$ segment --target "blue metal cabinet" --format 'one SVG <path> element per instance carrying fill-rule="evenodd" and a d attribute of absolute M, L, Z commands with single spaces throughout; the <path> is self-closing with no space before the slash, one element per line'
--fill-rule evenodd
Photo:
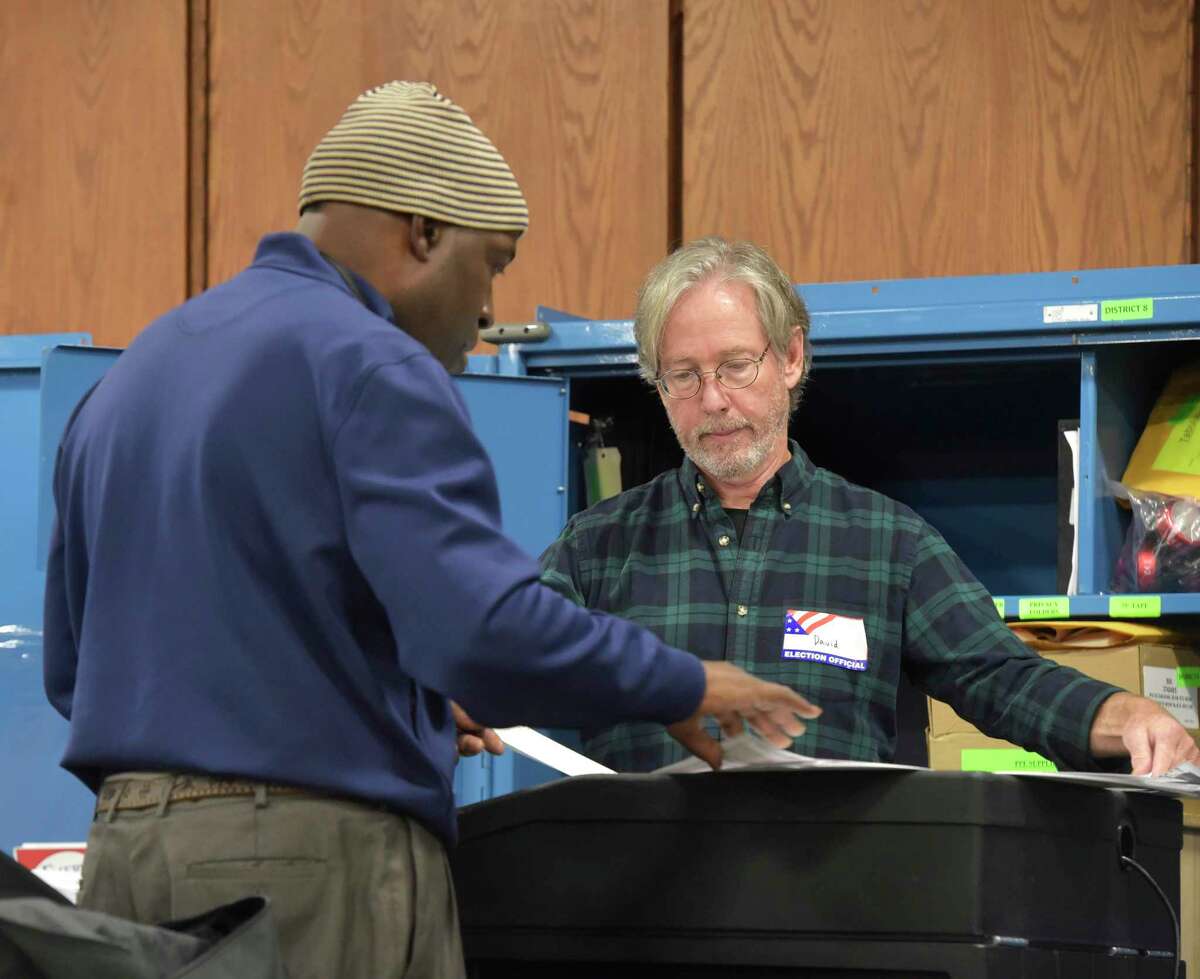
<path fill-rule="evenodd" d="M 0 755 L 0 784 L 9 787 L 0 798 L 0 849 L 31 840 L 83 840 L 86 836 L 93 800 L 91 793 L 57 766 L 66 743 L 67 725 L 46 702 L 42 687 L 41 654 L 42 597 L 45 561 L 53 515 L 51 480 L 58 442 L 75 405 L 116 359 L 120 351 L 82 346 L 56 346 L 42 354 L 46 344 L 77 344 L 87 339 L 82 334 L 0 340 L 0 448 L 4 477 L 0 485 L 0 575 L 0 728 L 6 749 Z M 479 436 L 495 462 L 505 530 L 535 557 L 558 533 L 566 519 L 567 433 L 567 386 L 560 378 L 463 375 L 458 381 Z M 464 760 L 455 775 L 455 791 L 461 801 L 469 802 L 556 777 L 553 771 L 510 752 L 501 757 Z"/>
<path fill-rule="evenodd" d="M 1080 425 L 1079 593 L 1068 600 L 1069 615 L 1095 617 L 1109 614 L 1112 569 L 1129 520 L 1112 495 L 1109 480 L 1118 480 L 1170 369 L 1200 354 L 1200 265 L 1162 267 L 798 285 L 812 316 L 813 375 L 791 430 L 815 462 L 909 504 L 940 530 L 1001 603 L 1005 617 L 1018 618 L 1028 600 L 1050 595 L 1056 590 L 1057 474 L 1057 421 L 1078 418 Z M 508 369 L 529 373 L 548 371 L 572 379 L 577 410 L 596 413 L 641 398 L 631 321 L 590 321 L 545 309 L 538 316 L 550 326 L 550 339 L 505 351 Z M 1200 615 L 1200 594 L 1163 594 L 1162 614 Z M 660 426 L 656 436 L 671 439 L 658 405 L 645 403 L 639 428 Z M 634 483 L 655 473 L 636 472 Z"/>
<path fill-rule="evenodd" d="M 991 592 L 1006 619 L 1110 615 L 1113 567 L 1130 520 L 1111 494 L 1108 480 L 1119 478 L 1153 403 L 1172 367 L 1200 353 L 1200 266 L 1180 266 L 997 276 L 799 285 L 812 319 L 813 372 L 790 430 L 815 463 L 908 504 L 938 528 Z M 681 454 L 656 396 L 638 378 L 632 322 L 583 320 L 548 309 L 538 315 L 549 328 L 549 338 L 505 348 L 497 369 L 523 373 L 549 372 L 570 378 L 574 410 L 613 419 L 607 438 L 621 449 L 625 483 L 632 486 L 679 462 Z M 1059 527 L 1066 517 L 1059 501 L 1059 422 L 1079 419 L 1078 595 L 1043 601 L 1058 590 Z M 911 684 L 901 682 L 897 761 L 925 764 L 925 704 Z M 1161 614 L 1200 614 L 1200 594 L 1163 594 Z M 1155 604 L 1138 596 L 1140 610 L 1153 610 Z"/>
<path fill-rule="evenodd" d="M 21 842 L 80 840 L 85 833 L 93 797 L 72 777 L 56 766 L 67 738 L 67 725 L 46 702 L 42 682 L 42 597 L 45 576 L 37 567 L 40 384 L 43 372 L 43 347 L 60 343 L 87 343 L 87 334 L 60 334 L 31 337 L 0 337 L 0 746 L 0 848 L 8 851 Z"/>
<path fill-rule="evenodd" d="M 817 462 L 907 502 L 938 526 L 992 592 L 1003 598 L 1008 617 L 1020 615 L 1020 599 L 1053 591 L 1055 567 L 1057 419 L 1080 418 L 1080 594 L 1069 599 L 1071 615 L 1107 615 L 1109 577 L 1128 519 L 1108 492 L 1107 479 L 1118 478 L 1170 368 L 1200 352 L 1200 266 L 1169 267 L 797 286 L 812 311 L 813 378 L 792 430 Z M 34 836 L 81 837 L 90 799 L 55 767 L 66 729 L 43 703 L 40 682 L 40 574 L 34 570 L 34 531 L 47 535 L 46 502 L 39 513 L 35 482 L 38 451 L 47 466 L 65 419 L 105 354 L 67 350 L 51 353 L 44 374 L 42 444 L 37 443 L 38 355 L 47 338 L 15 338 L 0 346 L 0 438 L 6 462 L 0 494 L 0 573 L 12 578 L 0 596 L 0 626 L 27 631 L 0 633 L 0 709 L 6 747 L 0 778 L 11 794 L 0 797 L 0 847 Z M 629 321 L 591 321 L 544 308 L 538 316 L 552 328 L 545 342 L 505 345 L 498 356 L 471 358 L 471 373 L 459 379 L 475 425 L 497 468 L 505 528 L 533 555 L 549 543 L 568 515 L 568 394 L 587 412 L 602 402 L 641 429 L 658 425 L 674 448 L 660 409 L 637 378 L 632 326 Z M 510 754 L 463 762 L 454 779 L 459 802 L 471 802 L 554 776 L 540 765 Z M 1200 594 L 1162 595 L 1163 614 L 1200 614 Z M 655 473 L 633 470 L 635 482 Z"/>
<path fill-rule="evenodd" d="M 466 401 L 474 429 L 492 459 L 500 489 L 503 529 L 534 558 L 555 539 L 567 520 L 566 493 L 568 438 L 567 408 L 569 391 L 565 382 L 558 378 L 463 374 L 456 381 Z"/>

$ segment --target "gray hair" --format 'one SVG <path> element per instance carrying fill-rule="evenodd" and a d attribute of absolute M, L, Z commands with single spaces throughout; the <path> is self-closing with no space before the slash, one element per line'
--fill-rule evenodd
<path fill-rule="evenodd" d="M 774 354 L 782 359 L 786 354 L 794 328 L 799 326 L 804 342 L 804 360 L 802 378 L 789 392 L 792 411 L 798 406 L 811 364 L 811 348 L 808 341 L 810 322 L 807 308 L 788 278 L 766 252 L 749 241 L 730 242 L 720 237 L 706 237 L 686 244 L 664 259 L 648 274 L 639 291 L 634 327 L 641 377 L 653 385 L 659 373 L 660 346 L 666 322 L 675 306 L 688 290 L 711 279 L 742 282 L 754 291 L 759 319 Z"/>

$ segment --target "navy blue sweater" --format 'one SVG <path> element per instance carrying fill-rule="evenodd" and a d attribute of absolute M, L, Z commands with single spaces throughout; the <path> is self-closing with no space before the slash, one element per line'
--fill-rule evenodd
<path fill-rule="evenodd" d="M 623 620 L 582 610 L 539 583 L 537 564 L 502 534 L 494 473 L 449 376 L 425 348 L 395 326 L 387 302 L 360 279 L 369 309 L 361 305 L 306 238 L 285 234 L 265 237 L 249 270 L 159 318 L 140 334 L 76 412 L 62 440 L 54 482 L 58 515 L 48 568 L 44 631 L 46 693 L 72 728 L 63 764 L 93 788 L 106 774 L 130 770 L 206 772 L 285 782 L 381 803 L 416 817 L 448 842 L 456 834 L 451 782 L 457 752 L 448 696 L 486 723 L 601 727 L 626 718 L 674 722 L 695 710 L 704 689 L 700 662 Z"/>

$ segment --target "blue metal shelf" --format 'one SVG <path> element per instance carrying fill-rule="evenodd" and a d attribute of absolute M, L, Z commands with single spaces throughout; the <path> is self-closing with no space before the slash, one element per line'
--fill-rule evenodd
<path fill-rule="evenodd" d="M 808 305 L 812 321 L 811 340 L 815 356 L 821 363 L 843 357 L 937 355 L 973 352 L 993 358 L 1040 349 L 1200 339 L 1200 265 L 1174 266 L 1005 275 L 809 284 L 795 286 Z M 551 327 L 551 337 L 543 342 L 520 345 L 520 356 L 528 370 L 565 370 L 587 374 L 628 373 L 637 368 L 632 320 L 587 320 L 543 307 L 537 315 Z M 1153 301 L 1153 316 L 1139 320 L 1104 319 L 1104 302 L 1144 298 Z M 1048 308 L 1096 305 L 1095 321 L 1047 322 Z"/>
<path fill-rule="evenodd" d="M 1055 615 L 1041 614 L 1023 616 L 1019 613 L 1021 600 L 1041 602 L 1049 600 L 1066 601 L 1069 607 L 1068 617 L 1093 619 L 1116 618 L 1128 619 L 1139 618 L 1149 622 L 1160 617 L 1153 615 L 1132 616 L 1127 613 L 1110 615 L 1110 604 L 1113 599 L 1144 600 L 1158 600 L 1161 604 L 1161 616 L 1200 616 L 1200 593 L 1184 593 L 1153 595 L 1131 594 L 1101 594 L 1067 596 L 1023 595 L 994 596 L 995 601 L 1004 603 L 1003 617 L 1009 621 L 1023 621 L 1034 622 L 1059 617 Z"/>
<path fill-rule="evenodd" d="M 1111 499 L 1109 481 L 1119 478 L 1166 371 L 1183 356 L 1179 343 L 1200 340 L 1200 265 L 797 285 L 813 318 L 810 338 L 817 370 L 856 368 L 929 367 L 948 378 L 958 366 L 991 364 L 1021 373 L 1035 363 L 1066 372 L 1077 363 L 1078 403 L 1066 416 L 1080 418 L 1078 555 L 1080 591 L 1068 603 L 1071 616 L 1107 617 L 1113 558 L 1122 543 L 1129 516 Z M 551 336 L 545 341 L 505 347 L 497 369 L 500 373 L 551 372 L 572 377 L 631 377 L 637 372 L 633 325 L 630 320 L 589 320 L 542 307 L 538 318 L 550 326 Z M 996 534 L 1015 534 L 1014 513 L 1023 492 L 1028 495 L 1024 513 L 1053 511 L 1053 494 L 1027 473 L 999 473 L 988 486 L 994 502 L 952 497 L 973 492 L 961 476 L 933 473 L 924 491 L 911 477 L 900 488 L 922 496 L 937 524 L 962 533 L 981 506 L 1005 507 Z M 1200 595 L 1163 595 L 1161 615 L 1200 615 Z M 1000 554 L 1013 573 L 993 575 L 1004 592 L 1026 565 Z M 1024 410 L 996 420 L 992 434 L 1030 417 Z M 1016 386 L 1013 398 L 1039 399 L 1038 390 Z M 1045 573 L 1038 572 L 1023 587 L 1044 587 Z M 1006 595 L 1013 619 L 1021 596 Z M 1016 436 L 1007 430 L 1003 447 L 1011 450 Z M 1045 528 L 1031 521 L 1025 536 Z M 987 474 L 970 474 L 980 486 Z M 1054 480 L 1053 465 L 1043 475 Z M 988 570 L 985 547 L 981 567 Z"/>

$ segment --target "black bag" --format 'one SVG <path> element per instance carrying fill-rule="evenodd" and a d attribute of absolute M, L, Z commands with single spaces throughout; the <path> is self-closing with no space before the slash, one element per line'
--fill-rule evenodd
<path fill-rule="evenodd" d="M 249 897 L 194 917 L 153 927 L 101 913 L 79 909 L 7 856 L 0 854 L 0 979 L 186 979 L 287 979 L 268 902 L 263 897 Z"/>

